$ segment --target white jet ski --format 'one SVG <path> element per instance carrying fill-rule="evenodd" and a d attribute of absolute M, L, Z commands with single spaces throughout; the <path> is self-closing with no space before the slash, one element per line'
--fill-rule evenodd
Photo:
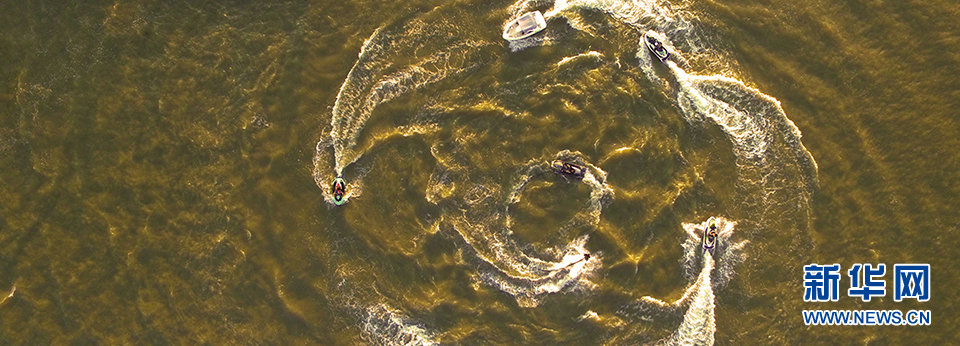
<path fill-rule="evenodd" d="M 665 48 L 662 43 L 658 38 L 653 31 L 649 31 L 643 35 L 643 40 L 646 46 L 660 61 L 665 63 L 668 58 L 669 58 L 670 54 Z"/>

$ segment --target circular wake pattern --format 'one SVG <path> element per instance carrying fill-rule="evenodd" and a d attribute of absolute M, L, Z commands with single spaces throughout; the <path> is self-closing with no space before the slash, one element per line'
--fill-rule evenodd
<path fill-rule="evenodd" d="M 716 293 L 728 286 L 745 257 L 745 239 L 783 229 L 782 236 L 804 241 L 810 221 L 808 200 L 817 187 L 817 165 L 800 141 L 800 133 L 776 100 L 730 76 L 700 76 L 686 71 L 692 66 L 731 66 L 708 43 L 711 39 L 698 26 L 691 12 L 653 1 L 564 0 L 554 2 L 519 1 L 507 10 L 508 21 L 530 10 L 544 10 L 548 29 L 524 41 L 501 43 L 502 51 L 491 54 L 487 48 L 499 45 L 468 34 L 444 36 L 448 26 L 431 22 L 448 13 L 443 7 L 417 19 L 380 28 L 364 43 L 358 60 L 345 79 L 332 111 L 330 135 L 317 144 L 313 175 L 329 203 L 329 172 L 348 175 L 347 199 L 360 196 L 364 178 L 378 170 L 394 170 L 360 158 L 393 135 L 419 134 L 417 153 L 434 161 L 417 163 L 433 169 L 422 186 L 404 182 L 406 189 L 420 186 L 425 206 L 411 206 L 422 229 L 413 231 L 409 244 L 387 246 L 403 256 L 356 260 L 348 252 L 336 251 L 345 264 L 333 281 L 339 286 L 375 288 L 336 291 L 355 302 L 349 305 L 367 343 L 424 345 L 486 339 L 491 335 L 538 335 L 526 318 L 542 318 L 554 324 L 569 312 L 579 328 L 587 326 L 609 343 L 714 344 Z M 417 290 L 430 286 L 422 296 L 407 296 L 369 265 L 376 263 L 417 276 Z M 637 42 L 651 28 L 673 57 L 664 65 Z M 702 235 L 707 223 L 687 223 L 711 214 L 721 214 L 716 248 L 704 251 Z M 470 325 L 462 320 L 445 322 L 448 315 L 511 320 L 503 327 Z M 355 251 L 364 254 L 390 241 L 377 236 L 383 230 L 356 230 L 372 246 Z M 550 166 L 555 159 L 582 168 L 582 175 L 557 173 Z M 597 38 L 611 33 L 629 42 L 593 45 Z M 751 256 L 760 256 L 784 245 L 752 245 Z M 382 107 L 392 116 L 390 125 L 371 125 Z M 660 272 L 679 261 L 678 282 Z M 542 310 L 576 305 L 568 311 L 544 318 Z M 458 328 L 478 331 L 465 336 Z M 536 60 L 555 62 L 538 67 Z"/>
<path fill-rule="evenodd" d="M 329 135 L 317 143 L 314 161 L 314 180 L 324 192 L 325 201 L 332 204 L 333 198 L 329 185 L 334 178 L 343 174 L 345 168 L 359 159 L 367 148 L 357 148 L 363 130 L 377 107 L 401 96 L 475 69 L 484 64 L 486 59 L 483 49 L 492 44 L 472 38 L 466 33 L 459 32 L 456 26 L 443 22 L 429 22 L 420 18 L 379 28 L 366 40 L 361 48 L 358 59 L 350 71 L 341 87 L 331 113 L 331 129 Z M 352 183 L 358 177 L 350 177 L 345 198 L 359 196 L 359 192 L 349 192 L 361 187 L 360 183 Z M 440 7 L 433 11 L 443 14 L 448 13 L 448 8 Z M 329 176 L 330 169 L 326 166 L 332 160 L 334 176 Z M 412 129 L 417 132 L 423 129 Z"/>
<path fill-rule="evenodd" d="M 515 297 L 519 305 L 525 307 L 536 307 L 546 294 L 588 290 L 594 287 L 589 278 L 600 266 L 602 254 L 588 252 L 585 247 L 590 231 L 598 224 L 603 206 L 612 199 L 613 190 L 605 184 L 606 173 L 585 161 L 579 153 L 563 151 L 550 160 L 532 160 L 515 175 L 515 182 L 502 197 L 502 189 L 490 182 L 475 182 L 453 187 L 449 182 L 470 173 L 460 171 L 454 167 L 445 167 L 441 164 L 434 173 L 427 196 L 430 201 L 445 209 L 445 219 L 462 240 L 465 255 L 471 263 L 479 268 L 479 281 Z M 550 179 L 555 184 L 584 184 L 590 188 L 589 199 L 584 207 L 539 246 L 517 241 L 512 228 L 513 219 L 510 214 L 510 207 L 521 200 L 523 191 L 533 180 Z M 582 181 L 556 175 L 549 169 L 549 162 L 555 159 L 576 163 L 588 169 Z M 441 156 L 438 161 L 450 163 Z"/>
<path fill-rule="evenodd" d="M 688 74 L 674 64 L 669 65 L 680 83 L 678 99 L 680 107 L 689 122 L 694 123 L 708 119 L 722 127 L 735 145 L 735 152 L 740 161 L 762 162 L 771 149 L 772 142 L 780 138 L 786 150 L 792 152 L 797 162 L 804 171 L 805 184 L 810 193 L 818 187 L 817 166 L 812 156 L 803 146 L 800 140 L 801 135 L 799 129 L 787 117 L 778 100 L 745 85 L 741 81 L 722 76 L 698 76 Z"/>

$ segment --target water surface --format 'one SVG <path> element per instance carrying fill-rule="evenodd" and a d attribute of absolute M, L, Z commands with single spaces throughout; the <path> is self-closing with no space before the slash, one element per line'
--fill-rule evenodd
<path fill-rule="evenodd" d="M 52 344 L 623 345 L 695 338 L 702 344 L 948 344 L 956 341 L 956 260 L 960 156 L 960 21 L 960 5 L 953 2 L 787 1 L 573 1 L 253 2 L 102 2 L 3 1 L 0 10 L 0 276 L 0 344 Z M 930 263 L 933 295 L 929 303 L 893 302 L 890 296 L 867 303 L 844 295 L 835 303 L 803 303 L 803 264 Z M 802 324 L 802 309 L 932 310 L 932 327 L 815 327 Z M 545 12 L 549 29 L 523 42 L 510 45 L 499 37 L 507 21 L 531 9 Z M 699 230 L 712 215 L 723 223 L 722 247 L 709 257 L 699 250 Z M 663 65 L 637 44 L 648 29 L 657 32 L 676 57 Z M 583 180 L 554 174 L 548 164 L 557 158 L 586 168 Z M 338 174 L 348 182 L 347 204 L 334 208 L 329 185 Z"/>

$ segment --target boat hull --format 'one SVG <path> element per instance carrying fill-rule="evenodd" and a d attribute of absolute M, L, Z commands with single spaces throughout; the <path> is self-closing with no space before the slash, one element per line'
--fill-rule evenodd
<path fill-rule="evenodd" d="M 546 28 L 546 22 L 541 12 L 539 11 L 532 11 L 524 14 L 508 24 L 507 25 L 504 30 L 502 36 L 505 40 L 512 41 L 522 40 L 538 33 Z M 530 25 L 524 25 L 524 23 L 528 23 Z"/>

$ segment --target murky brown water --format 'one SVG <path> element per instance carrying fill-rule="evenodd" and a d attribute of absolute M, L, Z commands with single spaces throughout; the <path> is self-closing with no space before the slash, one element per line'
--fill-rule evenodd
<path fill-rule="evenodd" d="M 900 2 L 813 2 L 697 1 L 666 3 L 595 1 L 510 3 L 477 1 L 357 2 L 104 2 L 2 1 L 0 11 L 0 298 L 0 344 L 316 344 L 611 345 L 648 343 L 675 336 L 690 316 L 715 318 L 715 344 L 857 344 L 884 345 L 957 343 L 956 235 L 960 230 L 960 121 L 960 4 L 948 1 Z M 846 270 L 856 263 L 930 263 L 932 300 L 892 302 L 892 272 L 887 272 L 888 295 L 867 303 L 846 295 Z M 932 310 L 932 326 L 805 326 L 802 309 Z M 687 263 L 686 229 L 714 215 L 733 232 L 713 257 L 712 286 L 696 284 L 701 258 Z M 803 265 L 841 263 L 841 293 L 838 303 L 803 302 Z M 547 14 L 548 30 L 518 46 L 499 38 L 505 22 L 533 8 Z M 656 61 L 637 45 L 646 29 L 658 30 L 675 54 L 673 65 Z M 689 290 L 713 299 L 714 308 L 697 302 L 676 311 L 639 304 L 646 297 L 673 303 Z M 589 174 L 582 180 L 559 176 L 548 169 L 554 158 L 578 164 Z M 335 208 L 329 186 L 339 171 L 349 186 L 347 203 Z"/>

